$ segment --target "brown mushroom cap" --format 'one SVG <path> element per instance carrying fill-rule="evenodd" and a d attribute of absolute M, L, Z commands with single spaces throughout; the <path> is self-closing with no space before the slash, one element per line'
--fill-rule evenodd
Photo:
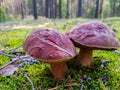
<path fill-rule="evenodd" d="M 83 48 L 98 49 L 104 49 L 108 50 L 117 49 L 119 46 L 120 48 L 119 41 L 116 36 L 114 31 L 108 26 L 104 23 L 96 21 L 93 21 L 95 22 L 86 23 L 78 26 L 74 28 L 68 32 L 66 33 L 75 44 L 77 46 Z"/>
<path fill-rule="evenodd" d="M 41 30 L 37 30 L 33 32 L 33 33 L 28 36 L 23 46 L 23 49 L 30 55 L 36 59 L 39 60 L 46 62 L 57 62 L 66 61 L 75 56 L 76 55 L 76 51 L 74 46 L 73 44 L 67 36 L 57 32 L 57 31 L 49 29 L 39 29 Z"/>

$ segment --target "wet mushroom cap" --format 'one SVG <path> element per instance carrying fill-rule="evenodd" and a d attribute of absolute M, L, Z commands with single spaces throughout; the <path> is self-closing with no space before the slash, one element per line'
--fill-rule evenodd
<path fill-rule="evenodd" d="M 39 60 L 46 62 L 60 62 L 64 60 L 65 61 L 69 60 L 69 59 L 74 57 L 76 55 L 76 51 L 74 46 L 70 39 L 69 40 L 68 36 L 65 35 L 57 32 L 57 31 L 50 29 L 39 29 L 41 30 L 37 30 L 33 32 L 33 33 L 28 36 L 24 43 L 23 48 L 27 53 L 36 59 Z"/>
<path fill-rule="evenodd" d="M 74 42 L 76 46 L 83 48 L 94 49 L 100 49 L 113 50 L 118 48 L 119 46 L 120 48 L 119 41 L 116 36 L 114 31 L 108 26 L 104 23 L 96 21 L 92 21 L 94 22 L 85 23 L 78 26 L 77 26 L 71 30 L 66 33 L 67 36 L 71 38 L 70 39 Z"/>

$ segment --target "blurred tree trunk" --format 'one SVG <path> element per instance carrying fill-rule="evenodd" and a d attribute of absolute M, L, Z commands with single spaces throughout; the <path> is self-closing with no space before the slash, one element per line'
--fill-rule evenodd
<path fill-rule="evenodd" d="M 56 15 L 57 9 L 57 1 L 56 0 L 52 0 L 52 18 L 56 18 L 56 17 L 57 13 Z"/>
<path fill-rule="evenodd" d="M 66 11 L 66 18 L 69 18 L 69 0 L 67 0 Z"/>
<path fill-rule="evenodd" d="M 43 0 L 37 0 L 37 4 L 38 2 L 37 7 L 37 15 L 39 16 L 43 16 L 44 12 L 42 11 L 44 10 L 43 7 Z"/>
<path fill-rule="evenodd" d="M 36 0 L 33 0 L 33 11 L 34 19 L 38 19 L 37 12 Z"/>
<path fill-rule="evenodd" d="M 96 0 L 96 2 L 95 13 L 94 18 L 98 18 L 99 10 L 99 0 Z"/>
<path fill-rule="evenodd" d="M 51 4 L 51 14 L 53 19 L 56 18 L 56 8 L 55 10 L 56 6 L 56 3 L 57 5 L 56 0 L 50 0 L 52 1 Z"/>
<path fill-rule="evenodd" d="M 23 0 L 22 3 L 23 7 L 24 19 L 28 14 L 28 0 Z"/>
<path fill-rule="evenodd" d="M 42 9 L 41 7 L 42 11 L 42 16 L 46 16 L 45 13 L 45 0 L 42 0 Z"/>
<path fill-rule="evenodd" d="M 69 0 L 69 18 L 72 18 L 72 7 L 71 9 L 72 5 L 73 4 L 75 3 L 71 2 L 74 0 Z"/>
<path fill-rule="evenodd" d="M 76 4 L 77 0 L 70 0 L 69 5 L 69 11 L 70 9 L 69 13 L 69 17 L 72 18 L 77 16 L 77 5 Z"/>
<path fill-rule="evenodd" d="M 74 0 L 74 5 L 73 3 L 71 7 L 72 9 L 72 17 L 75 17 L 73 18 L 77 17 L 77 8 L 78 10 L 77 6 L 78 4 L 77 0 Z"/>
<path fill-rule="evenodd" d="M 115 4 L 116 0 L 113 0 L 113 11 L 112 16 L 115 16 L 115 7 L 116 5 Z"/>
<path fill-rule="evenodd" d="M 21 16 L 21 1 L 19 0 L 14 0 L 13 3 L 13 11 L 14 13 L 13 14 L 16 19 L 20 14 Z"/>
<path fill-rule="evenodd" d="M 48 0 L 48 7 L 47 5 L 48 9 L 48 18 L 51 18 L 51 8 L 50 4 L 51 6 L 51 2 L 52 1 Z"/>
<path fill-rule="evenodd" d="M 53 18 L 53 0 L 49 0 L 50 4 L 49 2 L 50 6 L 49 4 L 50 8 L 50 18 Z"/>
<path fill-rule="evenodd" d="M 21 18 L 24 19 L 24 10 L 23 5 L 23 1 L 21 1 Z"/>
<path fill-rule="evenodd" d="M 119 3 L 118 10 L 118 16 L 120 16 L 120 0 L 117 2 Z"/>
<path fill-rule="evenodd" d="M 61 8 L 62 4 L 62 0 L 59 0 L 59 18 L 62 18 L 62 6 Z"/>
<path fill-rule="evenodd" d="M 45 16 L 48 18 L 54 18 L 55 16 L 54 1 L 55 0 L 46 0 L 45 3 Z"/>
<path fill-rule="evenodd" d="M 46 7 L 45 11 L 46 13 L 46 17 L 51 18 L 56 18 L 57 16 L 57 1 L 55 0 L 46 0 L 45 9 Z"/>
<path fill-rule="evenodd" d="M 113 16 L 113 0 L 109 0 L 110 4 L 110 16 Z"/>
<path fill-rule="evenodd" d="M 77 17 L 81 17 L 82 13 L 82 0 L 78 0 L 78 6 Z"/>
<path fill-rule="evenodd" d="M 55 15 L 55 19 L 57 16 L 57 0 L 54 0 L 54 5 Z"/>
<path fill-rule="evenodd" d="M 111 16 L 115 16 L 116 14 L 116 1 L 118 0 L 110 0 L 111 13 Z"/>
<path fill-rule="evenodd" d="M 104 0 L 101 0 L 100 4 L 100 8 L 99 13 L 101 19 L 102 9 L 102 8 Z"/>
<path fill-rule="evenodd" d="M 45 15 L 48 19 L 49 14 L 48 13 L 49 9 L 48 8 L 49 2 L 48 1 L 50 0 L 45 0 Z"/>
<path fill-rule="evenodd" d="M 119 16 L 120 14 L 120 0 L 109 0 L 110 4 L 110 7 L 111 11 L 110 16 L 113 16 L 111 17 L 115 16 Z"/>

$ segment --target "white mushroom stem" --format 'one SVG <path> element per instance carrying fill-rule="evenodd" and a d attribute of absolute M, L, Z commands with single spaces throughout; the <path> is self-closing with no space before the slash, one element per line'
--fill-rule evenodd
<path fill-rule="evenodd" d="M 90 66 L 92 63 L 92 52 L 93 50 L 82 48 L 81 47 L 78 58 L 78 63 L 82 65 L 83 66 Z"/>
<path fill-rule="evenodd" d="M 64 79 L 67 71 L 68 69 L 68 68 L 65 62 L 61 62 L 57 63 L 50 63 L 51 72 L 54 76 L 54 77 L 59 79 L 60 80 Z"/>

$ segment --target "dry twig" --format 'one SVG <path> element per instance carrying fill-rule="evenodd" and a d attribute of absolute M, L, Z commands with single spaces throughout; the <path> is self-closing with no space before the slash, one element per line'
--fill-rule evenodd
<path fill-rule="evenodd" d="M 28 80 L 31 84 L 32 88 L 32 90 L 36 90 L 34 89 L 34 85 L 32 81 L 24 71 L 21 71 L 22 73 Z"/>
<path fill-rule="evenodd" d="M 62 86 L 62 85 L 57 86 L 53 88 L 47 89 L 50 90 L 57 90 L 59 88 L 64 86 L 65 87 L 69 87 L 76 86 L 80 86 L 80 84 L 76 83 L 68 83 Z"/>

